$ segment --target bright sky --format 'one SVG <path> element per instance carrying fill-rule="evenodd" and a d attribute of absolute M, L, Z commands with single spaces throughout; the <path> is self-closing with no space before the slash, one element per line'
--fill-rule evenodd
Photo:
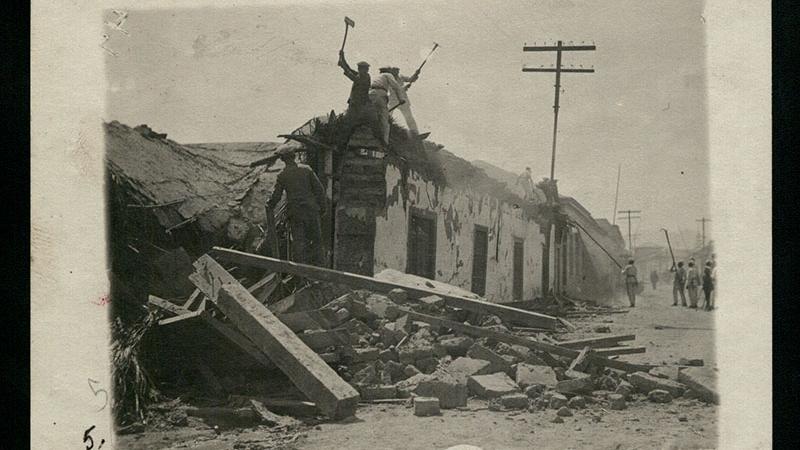
<path fill-rule="evenodd" d="M 345 52 L 352 66 L 361 59 L 371 62 L 373 74 L 382 65 L 396 65 L 410 75 L 436 41 L 440 46 L 409 93 L 415 116 L 423 131 L 432 131 L 431 139 L 467 160 L 481 159 L 516 173 L 531 165 L 536 180 L 549 176 L 553 118 L 553 74 L 520 72 L 522 65 L 554 65 L 555 54 L 522 53 L 523 43 L 594 42 L 598 51 L 565 53 L 563 64 L 596 68 L 594 73 L 563 75 L 556 171 L 561 193 L 575 197 L 596 217 L 612 218 L 618 164 L 622 167 L 618 209 L 642 210 L 642 220 L 632 226 L 639 245 L 664 243 L 662 227 L 668 228 L 676 247 L 693 246 L 699 225 L 694 221 L 708 214 L 708 171 L 702 2 L 669 0 L 592 2 L 578 0 L 430 1 L 391 1 L 326 5 L 315 5 L 131 11 L 123 26 L 128 35 L 110 29 L 106 47 L 117 54 L 107 57 L 108 89 L 106 120 L 118 120 L 131 126 L 143 123 L 181 143 L 252 141 L 274 141 L 315 115 L 345 108 L 350 84 L 336 64 L 347 14 L 357 25 L 349 33 Z M 713 222 L 705 227 L 709 236 Z"/>

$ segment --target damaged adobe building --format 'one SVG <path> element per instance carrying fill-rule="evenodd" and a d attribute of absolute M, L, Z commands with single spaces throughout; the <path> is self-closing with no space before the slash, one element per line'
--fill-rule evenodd
<path fill-rule="evenodd" d="M 323 218 L 323 238 L 330 268 L 369 276 L 389 269 L 451 284 L 496 303 L 528 301 L 542 296 L 543 234 L 541 213 L 545 196 L 540 193 L 538 202 L 524 200 L 520 189 L 488 176 L 484 170 L 427 141 L 424 152 L 395 155 L 370 151 L 368 141 L 360 153 L 349 153 L 334 165 L 325 160 L 325 151 L 307 151 L 305 161 L 314 168 L 326 188 L 335 212 Z M 179 144 L 160 135 L 143 133 L 117 122 L 105 124 L 107 138 L 113 263 L 115 276 L 129 276 L 128 265 L 153 267 L 157 279 L 175 280 L 167 260 L 182 257 L 187 263 L 215 245 L 256 253 L 264 235 L 265 204 L 280 169 L 249 165 L 271 153 L 279 143 Z M 561 220 L 551 243 L 549 290 L 593 301 L 609 299 L 619 287 L 618 268 L 598 244 L 620 261 L 626 252 L 619 229 L 602 219 L 596 220 L 575 198 L 559 196 Z M 292 244 L 277 220 L 282 250 Z M 311 120 L 298 133 L 320 134 Z"/>

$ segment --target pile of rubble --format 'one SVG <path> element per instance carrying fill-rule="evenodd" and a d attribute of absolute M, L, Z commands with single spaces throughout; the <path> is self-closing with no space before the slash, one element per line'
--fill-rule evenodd
<path fill-rule="evenodd" d="M 355 415 L 358 402 L 410 404 L 418 417 L 439 414 L 441 409 L 465 408 L 470 397 L 487 402 L 491 411 L 554 409 L 556 422 L 591 404 L 611 410 L 625 409 L 627 402 L 644 399 L 665 404 L 680 396 L 718 403 L 713 372 L 704 367 L 654 366 L 618 360 L 619 355 L 644 352 L 646 348 L 622 345 L 636 338 L 632 335 L 607 335 L 571 341 L 556 340 L 553 336 L 561 324 L 556 318 L 457 295 L 417 284 L 392 282 L 225 249 L 216 248 L 193 263 L 196 271 L 189 277 L 198 289 L 183 305 L 151 296 L 150 303 L 172 317 L 162 319 L 163 326 L 189 319 L 201 319 L 267 369 L 280 369 L 305 398 L 284 403 L 267 399 L 245 406 L 256 413 L 235 413 L 278 425 L 287 421 L 269 410 L 291 404 L 286 413 L 294 415 L 303 407 L 337 420 Z M 266 271 L 263 279 L 247 289 L 216 260 Z M 285 273 L 312 282 L 280 301 L 272 301 L 269 294 Z"/>

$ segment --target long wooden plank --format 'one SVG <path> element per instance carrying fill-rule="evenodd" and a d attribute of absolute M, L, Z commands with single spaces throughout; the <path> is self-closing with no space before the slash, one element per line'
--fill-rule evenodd
<path fill-rule="evenodd" d="M 606 356 L 618 355 L 633 354 L 646 353 L 646 347 L 639 346 L 635 347 L 627 346 L 620 346 L 618 347 L 603 348 L 595 350 L 594 351 L 596 354 Z"/>
<path fill-rule="evenodd" d="M 234 326 L 246 336 L 280 368 L 298 388 L 326 415 L 334 419 L 343 419 L 354 415 L 359 398 L 358 392 L 346 382 L 297 336 L 239 283 L 221 266 L 208 255 L 203 255 L 194 264 L 196 271 L 190 278 L 228 318 Z"/>
<path fill-rule="evenodd" d="M 210 254 L 222 260 L 281 273 L 289 273 L 316 280 L 349 285 L 355 288 L 367 289 L 375 292 L 386 293 L 396 288 L 401 288 L 407 291 L 411 298 L 419 298 L 432 295 L 437 295 L 445 300 L 445 304 L 452 307 L 488 314 L 493 314 L 505 319 L 520 323 L 528 326 L 552 329 L 556 327 L 557 319 L 554 317 L 484 301 L 446 294 L 435 290 L 380 280 L 366 276 L 266 257 L 214 246 Z"/>
<path fill-rule="evenodd" d="M 245 336 L 239 332 L 236 328 L 213 317 L 209 313 L 205 313 L 201 316 L 205 322 L 253 358 L 263 366 L 268 369 L 273 369 L 277 366 L 254 344 Z"/>
<path fill-rule="evenodd" d="M 165 299 L 163 299 L 154 295 L 148 295 L 148 303 L 149 303 L 159 308 L 167 311 L 175 315 L 182 315 L 188 313 L 189 311 Z"/>
<path fill-rule="evenodd" d="M 619 342 L 635 340 L 636 336 L 634 335 L 619 335 L 615 336 L 609 336 L 581 339 L 556 342 L 555 344 L 563 347 L 579 349 L 589 345 L 594 348 L 598 348 L 618 346 Z"/>
<path fill-rule="evenodd" d="M 487 337 L 502 342 L 524 346 L 528 348 L 574 359 L 579 355 L 580 351 L 537 341 L 522 337 L 464 324 L 427 315 L 400 308 L 410 319 L 425 322 L 435 326 L 445 327 L 461 333 L 478 337 Z M 628 372 L 647 371 L 653 366 L 629 363 L 622 361 L 612 360 L 590 352 L 586 357 L 591 363 Z"/>

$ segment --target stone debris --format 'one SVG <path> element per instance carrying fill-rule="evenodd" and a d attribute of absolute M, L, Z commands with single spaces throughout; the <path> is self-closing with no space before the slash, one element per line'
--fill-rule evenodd
<path fill-rule="evenodd" d="M 586 408 L 586 403 L 587 405 L 586 399 L 582 396 L 576 396 L 569 399 L 569 400 L 567 404 L 568 407 L 574 409 L 582 409 Z"/>
<path fill-rule="evenodd" d="M 635 392 L 635 387 L 628 382 L 623 380 L 622 379 L 614 392 L 615 393 L 623 396 L 624 399 L 629 399 L 631 395 Z"/>
<path fill-rule="evenodd" d="M 579 394 L 588 393 L 594 390 L 594 383 L 589 375 L 584 374 L 584 376 L 577 378 L 559 381 L 555 386 L 555 390 L 563 394 Z"/>
<path fill-rule="evenodd" d="M 558 394 L 552 394 L 549 399 L 549 408 L 554 409 L 559 409 L 567 405 L 568 401 L 564 395 Z"/>
<path fill-rule="evenodd" d="M 717 404 L 719 403 L 719 397 L 716 386 L 716 371 L 710 368 L 702 367 L 691 367 L 680 371 L 678 375 L 678 381 L 689 387 L 696 396 L 704 401 Z"/>
<path fill-rule="evenodd" d="M 488 361 L 466 357 L 459 357 L 443 368 L 443 369 L 458 378 L 463 379 L 465 383 L 468 378 L 474 375 L 485 375 L 491 373 L 491 365 Z"/>
<path fill-rule="evenodd" d="M 476 343 L 470 347 L 467 353 L 468 357 L 481 360 L 485 360 L 491 363 L 490 373 L 502 371 L 510 375 L 512 362 L 495 352 L 478 343 Z"/>
<path fill-rule="evenodd" d="M 674 397 L 680 397 L 686 390 L 686 386 L 680 383 L 666 379 L 658 378 L 643 372 L 637 372 L 628 376 L 628 381 L 640 392 L 646 394 L 653 390 L 659 389 L 667 391 Z"/>
<path fill-rule="evenodd" d="M 648 393 L 648 400 L 655 403 L 670 403 L 672 400 L 672 395 L 668 391 L 659 389 L 655 389 Z"/>
<path fill-rule="evenodd" d="M 470 392 L 480 398 L 489 399 L 512 393 L 519 392 L 519 388 L 513 380 L 507 374 L 500 372 L 488 375 L 477 375 L 469 377 L 467 382 Z"/>
<path fill-rule="evenodd" d="M 573 412 L 572 411 L 569 407 L 565 406 L 563 406 L 557 411 L 557 415 L 563 417 L 569 417 L 573 416 Z"/>
<path fill-rule="evenodd" d="M 416 416 L 423 417 L 435 415 L 440 415 L 440 404 L 438 398 L 428 397 L 415 397 L 413 401 L 414 407 L 414 415 Z"/>
<path fill-rule="evenodd" d="M 625 399 L 622 395 L 618 394 L 609 394 L 607 398 L 609 403 L 609 409 L 614 410 L 623 410 L 627 408 L 627 405 Z"/>
<path fill-rule="evenodd" d="M 558 383 L 555 372 L 550 366 L 534 365 L 523 363 L 518 363 L 516 369 L 516 383 L 523 389 L 529 386 L 534 385 L 554 386 Z"/>
<path fill-rule="evenodd" d="M 468 395 L 468 389 L 465 382 L 445 372 L 438 372 L 427 378 L 420 380 L 413 392 L 415 394 L 420 396 L 437 398 L 442 409 L 449 409 L 459 407 L 466 406 Z"/>
<path fill-rule="evenodd" d="M 509 394 L 499 397 L 499 403 L 506 409 L 513 410 L 520 409 L 524 409 L 528 408 L 529 404 L 529 398 L 525 394 L 521 393 L 512 393 L 514 394 Z"/>

